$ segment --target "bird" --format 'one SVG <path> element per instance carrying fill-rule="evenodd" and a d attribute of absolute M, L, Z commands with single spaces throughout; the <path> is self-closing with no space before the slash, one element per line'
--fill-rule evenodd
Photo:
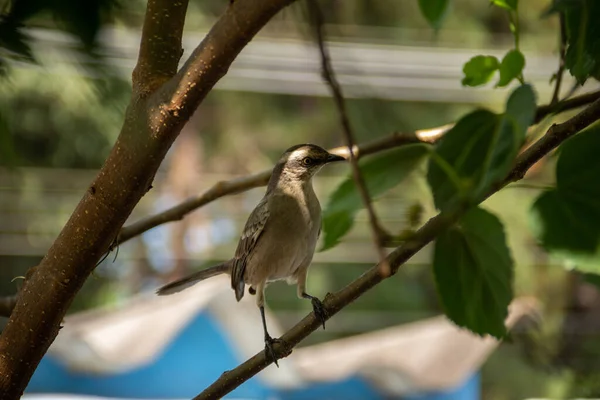
<path fill-rule="evenodd" d="M 265 297 L 265 290 L 268 284 L 275 281 L 286 280 L 288 284 L 296 284 L 298 298 L 310 300 L 315 314 L 325 329 L 325 321 L 329 317 L 320 299 L 307 293 L 306 288 L 307 273 L 312 260 L 321 230 L 321 206 L 312 186 L 312 178 L 324 165 L 334 162 L 345 161 L 344 157 L 330 153 L 321 147 L 313 144 L 301 144 L 288 148 L 279 158 L 272 171 L 265 194 L 249 216 L 243 230 L 233 257 L 222 263 L 194 273 L 163 286 L 157 290 L 157 295 L 168 295 L 182 291 L 198 282 L 220 274 L 229 274 L 237 302 L 241 300 L 247 285 L 249 294 L 256 295 L 256 302 L 261 314 L 266 354 L 278 365 L 273 346 L 274 343 L 282 343 L 282 339 L 274 339 L 268 332 L 264 309 Z"/>

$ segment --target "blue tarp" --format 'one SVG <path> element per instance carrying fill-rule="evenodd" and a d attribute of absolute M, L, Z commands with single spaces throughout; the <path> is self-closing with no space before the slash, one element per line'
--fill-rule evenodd
<path fill-rule="evenodd" d="M 226 335 L 208 313 L 204 312 L 198 315 L 152 363 L 132 370 L 110 375 L 96 375 L 75 371 L 69 371 L 65 365 L 49 354 L 44 357 L 32 378 L 26 392 L 31 393 L 64 393 L 126 398 L 191 398 L 198 394 L 199 390 L 209 385 L 220 376 L 223 371 L 234 368 L 243 360 L 238 359 Z M 367 382 L 358 377 L 352 377 L 338 382 L 316 383 L 291 391 L 283 391 L 269 387 L 262 381 L 255 377 L 234 390 L 227 398 L 299 400 L 368 399 L 378 400 L 391 397 L 383 396 Z M 479 377 L 477 373 L 463 385 L 453 391 L 442 393 L 428 393 L 416 396 L 405 397 L 406 400 L 479 400 Z"/>

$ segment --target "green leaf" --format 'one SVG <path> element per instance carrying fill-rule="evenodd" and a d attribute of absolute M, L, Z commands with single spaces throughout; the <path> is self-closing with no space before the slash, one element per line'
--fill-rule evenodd
<path fill-rule="evenodd" d="M 440 28 L 443 20 L 447 13 L 449 2 L 449 0 L 419 0 L 419 7 L 423 15 L 431 26 L 436 30 Z"/>
<path fill-rule="evenodd" d="M 516 11 L 518 6 L 518 0 L 491 0 L 491 4 L 510 11 Z"/>
<path fill-rule="evenodd" d="M 513 49 L 506 54 L 502 60 L 499 69 L 500 74 L 500 78 L 497 84 L 498 87 L 503 87 L 508 85 L 512 80 L 521 76 L 523 69 L 525 65 L 525 59 L 523 55 L 519 50 Z"/>
<path fill-rule="evenodd" d="M 565 142 L 560 149 L 560 154 L 557 164 L 556 176 L 557 184 L 556 188 L 542 194 L 535 202 L 532 208 L 532 220 L 534 231 L 540 242 L 549 251 L 561 255 L 568 255 L 595 254 L 598 250 L 598 245 L 600 241 L 600 187 L 597 183 L 600 175 L 600 158 L 597 154 L 600 144 L 600 126 L 596 124 Z"/>
<path fill-rule="evenodd" d="M 504 321 L 508 314 L 508 306 L 512 300 L 513 262 L 507 245 L 502 223 L 496 216 L 480 208 L 474 208 L 462 217 L 458 224 L 441 234 L 436 241 L 433 260 L 433 267 L 438 293 L 447 316 L 458 325 L 481 335 L 489 334 L 499 339 L 506 335 Z"/>
<path fill-rule="evenodd" d="M 464 64 L 463 69 L 464 77 L 462 81 L 463 85 L 472 87 L 482 85 L 488 82 L 499 67 L 499 62 L 497 58 L 493 56 L 478 55 L 472 58 L 466 63 Z"/>
<path fill-rule="evenodd" d="M 433 194 L 436 207 L 442 211 L 455 206 L 459 201 L 476 199 L 485 193 L 495 183 L 504 178 L 509 171 L 524 140 L 527 128 L 533 121 L 535 110 L 535 96 L 530 85 L 523 85 L 513 91 L 507 102 L 507 110 L 505 114 L 498 115 L 486 110 L 477 110 L 465 116 L 449 131 L 443 136 L 435 147 L 435 154 L 430 158 L 427 179 Z"/>
<path fill-rule="evenodd" d="M 551 251 L 566 252 L 580 252 L 591 253 L 595 251 L 598 243 L 598 235 L 600 231 L 600 225 L 584 212 L 580 212 L 577 202 L 573 203 L 566 199 L 556 188 L 545 192 L 537 198 L 533 205 L 532 212 L 532 217 L 533 230 L 544 248 Z"/>
<path fill-rule="evenodd" d="M 413 144 L 389 150 L 379 155 L 370 157 L 358 163 L 363 175 L 370 196 L 374 199 L 401 183 L 419 164 L 430 151 L 430 146 L 422 144 Z M 356 213 L 364 207 L 352 177 L 352 175 L 344 180 L 332 194 L 323 213 L 323 226 L 324 238 L 321 251 L 333 247 L 339 243 L 340 238 L 348 232 L 353 225 Z"/>
<path fill-rule="evenodd" d="M 513 120 L 517 127 L 519 136 L 520 144 L 524 141 L 527 130 L 534 121 L 536 112 L 536 96 L 531 85 L 525 84 L 520 86 L 512 92 L 507 101 L 505 115 Z"/>
<path fill-rule="evenodd" d="M 600 79 L 600 26 L 597 22 L 600 15 L 600 2 L 596 0 L 581 0 L 579 1 L 562 1 L 560 8 L 564 14 L 567 38 L 567 49 L 565 57 L 565 65 L 581 85 L 591 76 Z"/>
<path fill-rule="evenodd" d="M 486 110 L 477 110 L 467 115 L 458 121 L 455 126 L 440 139 L 435 147 L 434 151 L 460 180 L 456 181 L 440 161 L 435 157 L 430 157 L 427 177 L 434 199 L 436 207 L 442 210 L 455 205 L 455 202 L 465 197 L 463 191 L 481 181 L 484 173 L 483 166 L 490 143 L 499 122 L 498 116 Z"/>

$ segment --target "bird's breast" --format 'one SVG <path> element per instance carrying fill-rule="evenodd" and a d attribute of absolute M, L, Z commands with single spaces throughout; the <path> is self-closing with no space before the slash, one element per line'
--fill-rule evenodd
<path fill-rule="evenodd" d="M 285 279 L 290 277 L 304 264 L 312 259 L 321 224 L 321 213 L 320 206 L 314 192 L 301 196 L 280 195 L 271 197 L 269 208 L 270 212 L 269 220 L 261 237 L 252 261 L 254 272 L 263 271 L 257 279 L 263 279 L 270 281 Z"/>

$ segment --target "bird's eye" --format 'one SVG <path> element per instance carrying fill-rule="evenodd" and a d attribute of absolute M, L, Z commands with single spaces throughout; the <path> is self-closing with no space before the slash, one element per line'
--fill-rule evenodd
<path fill-rule="evenodd" d="M 312 165 L 313 163 L 313 159 L 309 157 L 305 157 L 302 161 L 302 163 L 306 166 Z"/>

